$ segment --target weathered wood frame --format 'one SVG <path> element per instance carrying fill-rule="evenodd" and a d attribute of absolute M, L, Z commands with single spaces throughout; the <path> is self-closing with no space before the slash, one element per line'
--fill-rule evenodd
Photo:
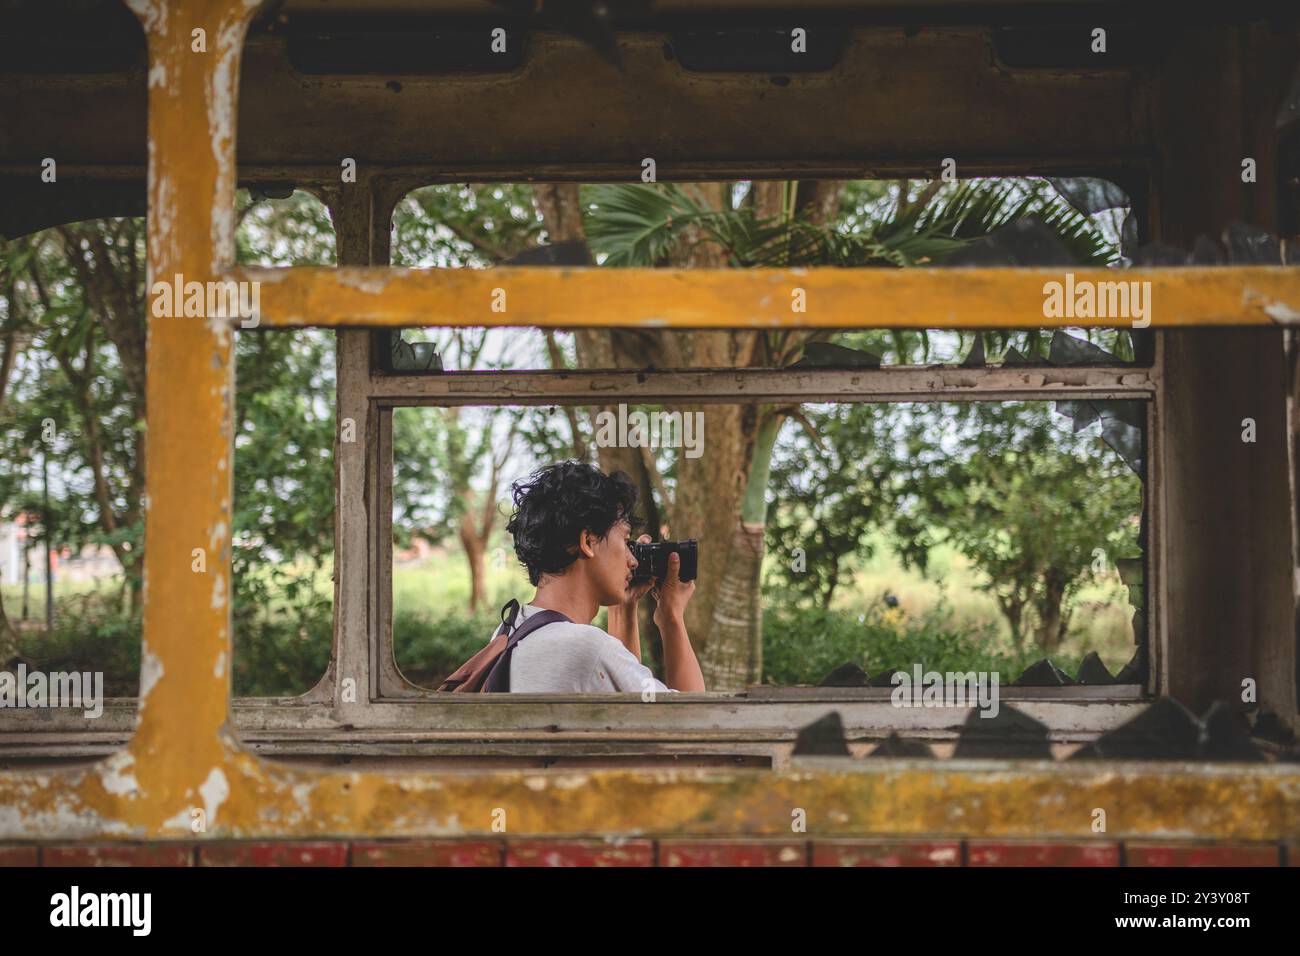
<path fill-rule="evenodd" d="M 582 404 L 613 395 L 628 403 L 676 401 L 719 403 L 757 401 L 846 402 L 1073 400 L 1137 399 L 1146 402 L 1148 432 L 1153 434 L 1159 375 L 1159 355 L 1151 368 L 1121 366 L 1077 368 L 947 368 L 891 367 L 868 370 L 685 370 L 565 372 L 456 372 L 440 375 L 376 375 L 361 343 L 339 366 L 340 388 L 364 390 L 370 403 L 366 420 L 377 432 L 368 454 L 376 505 L 368 544 L 375 584 L 370 593 L 376 674 L 373 681 L 375 700 L 417 699 L 454 706 L 461 699 L 416 686 L 403 677 L 394 659 L 391 604 L 392 506 L 392 410 L 404 406 Z M 1144 507 L 1150 512 L 1160 497 L 1160 467 L 1148 452 L 1149 466 L 1143 482 Z M 1101 701 L 1134 696 L 1125 689 L 1094 687 L 1073 697 Z M 1160 570 L 1157 561 L 1147 561 L 1150 594 L 1160 593 Z M 1148 634 L 1159 634 L 1160 610 L 1147 601 Z M 701 726 L 713 726 L 731 706 L 730 702 L 702 715 Z M 878 692 L 864 691 L 859 694 L 840 692 L 840 699 L 888 697 Z M 1159 694 L 1156 653 L 1147 690 Z M 589 730 L 580 723 L 556 719 L 563 730 Z M 366 639 L 343 630 L 342 639 L 359 645 Z M 801 692 L 789 688 L 781 697 L 796 700 Z M 888 711 L 877 731 L 893 726 Z M 851 730 L 866 730 L 851 722 Z M 1071 730 L 1068 722 L 1059 731 Z"/>
<path fill-rule="evenodd" d="M 805 810 L 809 834 L 918 833 L 1092 837 L 1093 809 L 1107 807 L 1110 839 L 1148 835 L 1272 840 L 1300 835 L 1300 773 L 1292 766 L 1117 763 L 849 761 L 779 771 L 609 770 L 561 774 L 510 772 L 464 774 L 345 772 L 290 768 L 260 759 L 233 734 L 230 695 L 230 555 L 233 358 L 232 327 L 218 320 L 151 319 L 145 632 L 138 726 L 126 750 L 88 767 L 0 774 L 0 839 L 147 838 L 489 833 L 496 809 L 507 809 L 510 834 L 788 834 L 791 807 Z M 508 283 L 521 305 L 508 322 L 560 327 L 615 306 L 628 324 L 782 327 L 796 323 L 763 297 L 801 283 L 815 304 L 808 323 L 847 328 L 872 323 L 853 307 L 866 296 L 886 304 L 896 325 L 993 326 L 1037 325 L 1044 270 L 925 274 L 903 272 L 605 273 L 573 270 L 448 274 L 368 270 L 233 270 L 234 127 L 241 44 L 255 3 L 238 0 L 132 0 L 150 39 L 149 277 L 261 280 L 264 325 L 389 326 L 423 323 L 432 311 L 472 326 L 490 323 L 485 304 L 493 287 Z M 1134 271 L 1126 279 L 1149 279 L 1162 306 L 1154 324 L 1163 328 L 1203 324 L 1272 326 L 1300 309 L 1300 277 L 1283 269 L 1237 268 L 1220 270 Z M 202 26 L 210 41 L 205 57 L 190 54 L 190 29 Z M 206 574 L 190 570 L 194 547 L 210 554 Z M 652 704 L 645 712 L 663 720 L 673 705 Z M 341 468 L 363 467 L 352 452 L 343 452 Z M 936 322 L 934 303 L 948 305 L 950 319 Z"/>

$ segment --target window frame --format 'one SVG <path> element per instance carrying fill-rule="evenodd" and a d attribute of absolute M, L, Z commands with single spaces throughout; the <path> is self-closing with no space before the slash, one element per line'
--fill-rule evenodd
<path fill-rule="evenodd" d="M 413 684 L 402 675 L 392 648 L 392 409 L 412 405 L 544 405 L 589 399 L 593 393 L 635 402 L 688 398 L 695 403 L 771 400 L 887 402 L 965 400 L 1140 400 L 1146 404 L 1144 508 L 1148 517 L 1144 577 L 1148 664 L 1143 684 L 999 689 L 1001 698 L 1048 725 L 1053 743 L 1070 744 L 1090 739 L 1136 714 L 1161 688 L 1167 665 L 1164 627 L 1161 501 L 1164 494 L 1158 405 L 1164 362 L 1163 338 L 1156 332 L 1151 365 L 1019 366 L 898 365 L 867 369 L 734 369 L 455 371 L 436 373 L 388 373 L 377 360 L 383 331 L 336 327 L 336 396 L 338 421 L 353 418 L 358 439 L 349 449 L 335 437 L 335 593 L 330 663 L 318 682 L 300 697 L 232 697 L 234 725 L 254 749 L 271 756 L 323 750 L 339 729 L 375 733 L 372 750 L 381 751 L 403 735 L 418 733 L 431 754 L 517 756 L 560 750 L 604 752 L 651 755 L 670 745 L 685 755 L 762 756 L 779 766 L 787 761 L 796 733 L 835 703 L 850 737 L 879 739 L 895 731 L 938 741 L 955 740 L 960 727 L 942 710 L 912 714 L 889 706 L 889 688 L 752 687 L 739 694 L 713 692 L 672 694 L 672 705 L 685 713 L 670 731 L 634 716 L 641 695 L 530 694 L 507 697 L 444 694 Z M 50 712 L 1 724 L 21 735 L 35 730 L 76 733 L 77 739 L 39 746 L 41 753 L 108 752 L 122 745 L 137 722 L 135 697 L 106 700 L 104 717 L 93 734 L 76 715 Z M 548 728 L 533 744 L 521 744 L 521 723 Z M 14 753 L 26 747 L 26 738 L 12 737 Z M 295 272 L 311 267 L 278 267 L 264 272 Z M 471 732 L 480 748 L 460 743 Z"/>
<path fill-rule="evenodd" d="M 367 443 L 369 490 L 376 504 L 367 546 L 374 584 L 366 643 L 372 658 L 371 705 L 414 703 L 439 727 L 471 696 L 442 693 L 408 682 L 395 660 L 392 632 L 392 409 L 405 406 L 498 406 L 588 403 L 592 393 L 631 402 L 689 399 L 693 403 L 775 400 L 887 401 L 1129 399 L 1147 403 L 1144 502 L 1148 515 L 1148 539 L 1144 544 L 1148 672 L 1145 684 L 1054 688 L 1001 688 L 1004 701 L 1055 701 L 1053 732 L 1069 733 L 1076 723 L 1064 710 L 1099 703 L 1124 705 L 1156 693 L 1161 651 L 1151 637 L 1162 627 L 1161 568 L 1154 542 L 1162 478 L 1155 441 L 1162 356 L 1158 335 L 1152 366 L 1016 367 L 897 366 L 874 369 L 697 369 L 646 371 L 475 371 L 409 375 L 378 372 L 368 356 L 356 352 L 339 365 L 340 388 L 365 395 L 367 427 L 375 429 L 375 440 Z M 846 727 L 858 731 L 907 731 L 912 724 L 887 705 L 889 689 L 782 688 L 780 693 L 754 687 L 742 695 L 710 692 L 673 695 L 675 705 L 691 705 L 699 727 L 679 729 L 681 741 L 733 723 L 736 707 L 758 708 L 796 701 L 864 705 L 845 715 Z M 557 735 L 589 733 L 607 724 L 606 715 L 589 715 L 591 695 L 529 694 L 529 701 L 548 705 Z M 639 694 L 598 695 L 601 702 L 619 706 L 640 705 Z M 507 732 L 511 726 L 510 711 L 503 711 L 481 729 Z M 359 647 L 361 638 L 344 627 L 339 639 Z M 509 704 L 496 696 L 483 698 L 484 703 Z M 358 546 L 341 538 L 340 547 Z M 789 728 L 791 738 L 802 724 Z M 375 348 L 372 336 L 364 349 Z M 344 608 L 341 619 L 353 618 Z"/>

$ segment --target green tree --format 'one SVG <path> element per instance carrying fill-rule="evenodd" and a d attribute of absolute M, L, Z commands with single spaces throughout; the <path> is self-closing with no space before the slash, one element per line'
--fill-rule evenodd
<path fill-rule="evenodd" d="M 335 338 L 330 330 L 265 331 L 256 329 L 237 332 L 235 342 L 236 380 L 233 485 L 232 610 L 234 643 L 233 690 L 239 695 L 281 695 L 305 692 L 323 672 L 330 656 L 333 599 L 320 580 L 332 561 L 334 544 Z M 335 263 L 334 233 L 325 206 L 308 193 L 297 191 L 286 197 L 253 196 L 242 189 L 237 197 L 237 262 L 264 266 L 331 265 Z"/>
<path fill-rule="evenodd" d="M 1067 420 L 1042 403 L 971 402 L 909 407 L 909 414 L 898 422 L 900 443 L 908 464 L 900 473 L 894 491 L 895 531 L 904 560 L 924 569 L 932 546 L 947 540 L 989 578 L 984 587 L 996 599 L 1018 649 L 1029 634 L 1043 651 L 1055 651 L 1070 630 L 1070 600 L 1080 586 L 1094 577 L 1095 548 L 1105 552 L 1107 569 L 1137 553 L 1142 499 L 1140 479 L 1104 444 L 1094 428 L 1075 432 Z"/>
<path fill-rule="evenodd" d="M 79 549 L 88 543 L 110 546 L 124 572 L 124 595 L 132 612 L 138 609 L 143 542 L 145 355 L 144 288 L 144 225 L 139 219 L 110 219 L 60 226 L 10 243 L 6 325 L 23 339 L 23 381 L 5 397 L 5 481 L 11 489 L 31 489 L 36 454 L 47 459 L 59 497 L 43 520 L 43 533 L 53 546 Z"/>
<path fill-rule="evenodd" d="M 804 405 L 794 413 L 800 426 L 774 450 L 769 496 L 771 503 L 767 533 L 768 552 L 780 558 L 772 566 L 773 577 L 788 590 L 827 610 L 842 579 L 846 559 L 856 555 L 871 556 L 868 532 L 888 526 L 894 464 L 888 426 L 892 410 L 888 405 L 843 403 L 825 406 Z"/>

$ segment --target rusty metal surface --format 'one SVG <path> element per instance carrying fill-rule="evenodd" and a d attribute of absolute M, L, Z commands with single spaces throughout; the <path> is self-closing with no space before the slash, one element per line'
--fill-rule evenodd
<path fill-rule="evenodd" d="M 487 834 L 503 813 L 510 834 L 789 834 L 792 810 L 805 810 L 810 834 L 872 833 L 1090 836 L 1096 807 L 1108 811 L 1110 838 L 1140 836 L 1271 839 L 1300 836 L 1300 772 L 1296 767 L 1005 762 L 810 761 L 788 771 L 640 771 L 385 774 L 289 770 L 242 750 L 230 730 L 231 332 L 224 323 L 192 318 L 152 318 L 149 345 L 149 499 L 140 723 L 128 749 L 86 769 L 0 774 L 0 839 L 189 838 L 202 818 L 202 837 Z M 230 0 L 131 0 L 150 37 L 149 279 L 178 273 L 201 282 L 224 273 L 233 251 L 234 128 L 240 42 L 254 4 Z M 742 316 L 795 325 L 760 299 L 783 291 L 795 274 L 683 275 L 535 273 L 514 277 L 437 273 L 379 276 L 360 269 L 248 274 L 267 281 L 268 316 L 278 322 L 383 323 L 435 306 L 465 306 L 504 280 L 522 292 L 511 322 L 559 323 L 563 295 L 565 325 L 589 307 L 628 306 L 633 320 L 734 325 Z M 1296 280 L 1269 270 L 1233 270 L 1211 276 L 1188 270 L 1159 282 L 1171 313 L 1192 321 L 1239 318 L 1264 323 L 1266 302 L 1298 306 Z M 850 280 L 809 272 L 813 321 L 850 325 L 917 320 L 922 308 L 910 298 L 935 292 L 928 277 Z M 1007 326 L 1006 308 L 1034 292 L 1042 277 L 1016 273 L 997 279 L 970 273 L 966 321 Z M 208 54 L 190 53 L 190 30 L 207 29 Z M 851 310 L 852 299 L 879 293 L 880 311 Z M 191 570 L 195 548 L 207 552 L 206 572 Z"/>
<path fill-rule="evenodd" d="M 241 84 L 250 95 L 236 118 L 240 175 L 336 185 L 340 158 L 354 155 L 362 170 L 396 175 L 507 179 L 525 174 L 574 179 L 639 177 L 642 157 L 656 157 L 664 179 L 698 174 L 709 162 L 757 172 L 774 163 L 825 164 L 827 175 L 855 178 L 902 168 L 934 174 L 943 156 L 959 156 L 964 170 L 1023 167 L 1080 171 L 1082 166 L 1136 164 L 1155 155 L 1149 80 L 1133 69 L 1023 74 L 994 64 L 989 27 L 930 28 L 908 38 L 898 27 L 849 27 L 845 55 L 832 70 L 784 77 L 780 86 L 768 72 L 695 74 L 664 55 L 667 31 L 620 34 L 625 70 L 615 70 L 577 38 L 546 31 L 529 35 L 527 59 L 512 73 L 308 76 L 291 67 L 282 36 L 254 34 L 241 54 Z M 22 176 L 45 155 L 59 156 L 60 167 L 83 174 L 145 165 L 145 77 L 139 71 L 111 74 L 10 76 L 0 88 L 0 172 L 12 164 Z M 863 121 L 826 123 L 827 99 L 833 100 L 837 117 L 861 117 Z M 925 107 L 898 109 L 899 101 Z"/>

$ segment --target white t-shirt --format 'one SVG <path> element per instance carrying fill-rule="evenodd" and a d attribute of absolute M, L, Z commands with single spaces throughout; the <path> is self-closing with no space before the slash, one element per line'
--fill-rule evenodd
<path fill-rule="evenodd" d="M 510 686 L 512 692 L 543 693 L 598 693 L 643 692 L 651 687 L 656 692 L 672 692 L 617 639 L 601 629 L 592 625 L 561 621 L 545 625 L 532 632 L 516 645 L 511 661 Z M 516 622 L 516 626 L 542 609 L 530 604 L 521 607 Z"/>

